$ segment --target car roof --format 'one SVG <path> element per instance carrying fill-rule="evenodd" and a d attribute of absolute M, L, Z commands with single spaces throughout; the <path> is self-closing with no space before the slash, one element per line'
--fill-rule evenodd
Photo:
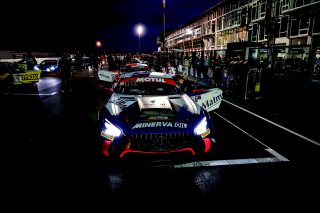
<path fill-rule="evenodd" d="M 171 78 L 171 79 L 173 78 L 169 75 L 165 73 L 152 71 L 136 71 L 132 72 L 124 73 L 121 75 L 121 78 L 125 78 L 138 77 L 148 77 L 165 78 Z"/>
<path fill-rule="evenodd" d="M 60 59 L 57 58 L 53 58 L 49 59 L 45 59 L 42 61 L 56 61 Z"/>
<path fill-rule="evenodd" d="M 44 59 L 46 60 L 42 60 L 42 62 L 56 62 L 60 59 Z"/>

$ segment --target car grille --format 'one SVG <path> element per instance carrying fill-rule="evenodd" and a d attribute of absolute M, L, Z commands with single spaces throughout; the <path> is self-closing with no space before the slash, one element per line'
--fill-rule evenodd
<path fill-rule="evenodd" d="M 130 135 L 129 139 L 131 143 L 130 149 L 145 151 L 168 151 L 180 149 L 184 148 L 189 147 L 192 145 L 192 140 L 193 142 L 194 135 L 190 133 L 173 133 L 169 134 L 136 134 Z"/>

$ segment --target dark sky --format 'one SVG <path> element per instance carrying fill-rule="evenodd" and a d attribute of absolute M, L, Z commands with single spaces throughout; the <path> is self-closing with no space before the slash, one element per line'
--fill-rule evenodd
<path fill-rule="evenodd" d="M 157 50 L 156 38 L 163 32 L 162 0 L 112 0 L 104 1 L 91 0 L 83 2 L 77 1 L 73 3 L 69 2 L 43 1 L 36 3 L 29 1 L 18 2 L 14 1 L 9 2 L 5 5 L 1 5 L 2 11 L 0 14 L 1 26 L 0 49 L 15 50 L 45 51 L 54 52 L 62 50 L 74 49 L 85 50 L 96 50 L 95 42 L 99 39 L 102 43 L 101 49 L 108 52 L 137 52 L 139 45 L 139 37 L 135 32 L 134 28 L 139 22 L 145 26 L 145 33 L 140 38 L 140 46 L 141 52 L 152 52 Z M 170 29 L 175 28 L 191 20 L 221 1 L 222 0 L 166 0 L 165 18 L 166 32 Z"/>

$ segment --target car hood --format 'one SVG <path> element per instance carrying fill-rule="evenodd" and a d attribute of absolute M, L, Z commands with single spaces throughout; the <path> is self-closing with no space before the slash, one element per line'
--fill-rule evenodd
<path fill-rule="evenodd" d="M 157 131 L 165 129 L 172 131 L 181 131 L 189 129 L 189 127 L 194 126 L 193 123 L 197 123 L 201 117 L 202 110 L 200 106 L 193 101 L 190 97 L 184 94 L 183 95 L 163 96 L 127 96 L 116 94 L 114 93 L 105 106 L 111 116 L 107 118 L 113 123 L 117 125 L 124 130 L 129 131 L 141 130 L 150 132 L 151 131 L 159 132 Z"/>

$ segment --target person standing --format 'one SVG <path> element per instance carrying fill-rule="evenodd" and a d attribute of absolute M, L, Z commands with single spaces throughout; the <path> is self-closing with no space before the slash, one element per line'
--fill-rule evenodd
<path fill-rule="evenodd" d="M 202 75 L 203 76 L 205 80 L 209 80 L 208 72 L 209 70 L 209 63 L 210 65 L 209 60 L 209 56 L 205 56 L 205 58 L 201 67 Z"/>
<path fill-rule="evenodd" d="M 173 77 L 173 78 L 177 83 L 177 84 L 184 93 L 187 93 L 192 90 L 192 86 L 193 87 L 190 81 L 188 81 L 187 76 L 188 75 L 184 75 L 178 74 Z"/>
<path fill-rule="evenodd" d="M 221 88 L 223 85 L 223 73 L 222 60 L 219 54 L 215 59 L 213 63 L 213 79 L 216 84 L 217 87 Z"/>
<path fill-rule="evenodd" d="M 35 58 L 32 54 L 31 52 L 27 52 L 27 54 L 25 58 L 27 66 L 27 70 L 34 70 L 34 66 L 38 63 L 37 62 Z"/>
<path fill-rule="evenodd" d="M 172 76 L 171 77 L 175 76 L 176 72 L 174 67 L 172 66 L 170 62 L 168 62 L 167 65 L 167 71 L 166 71 L 168 75 Z"/>
<path fill-rule="evenodd" d="M 91 59 L 93 70 L 93 76 L 95 79 L 98 75 L 99 65 L 99 58 L 97 54 L 98 53 L 91 53 L 90 59 Z"/>
<path fill-rule="evenodd" d="M 83 57 L 81 53 L 79 52 L 81 51 L 77 51 L 77 52 L 75 56 L 76 64 L 76 68 L 80 75 L 82 73 L 83 69 Z"/>
<path fill-rule="evenodd" d="M 71 78 L 70 63 L 70 59 L 67 53 L 63 53 L 59 61 L 58 68 L 59 68 L 59 72 L 61 80 L 61 90 L 59 91 L 63 92 L 68 91 L 72 91 L 71 84 Z"/>

